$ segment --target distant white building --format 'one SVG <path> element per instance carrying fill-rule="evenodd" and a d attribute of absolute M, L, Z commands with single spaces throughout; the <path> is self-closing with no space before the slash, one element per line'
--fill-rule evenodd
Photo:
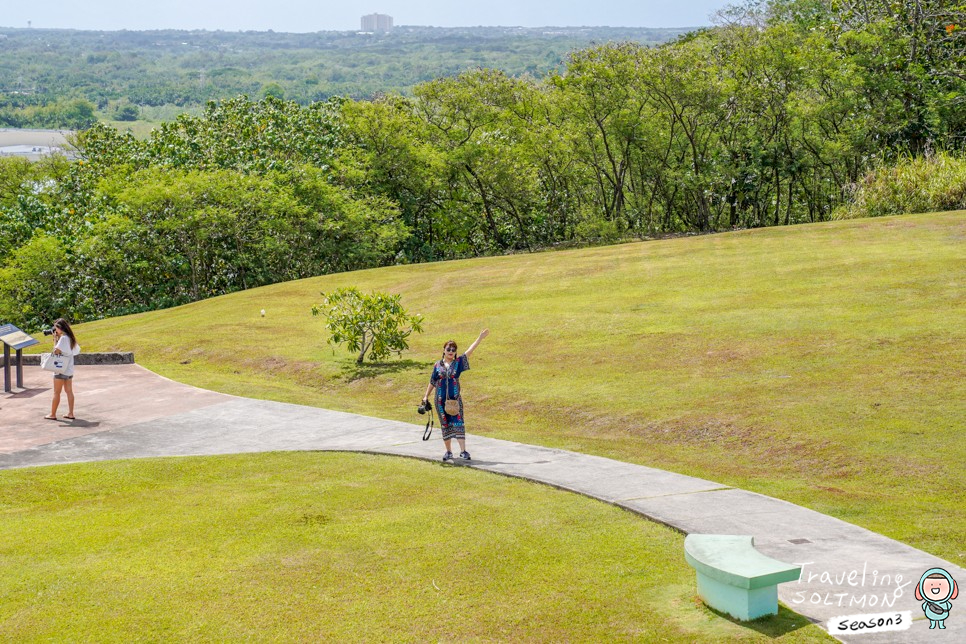
<path fill-rule="evenodd" d="M 367 32 L 388 32 L 392 30 L 393 26 L 393 18 L 388 15 L 376 13 L 367 15 L 361 17 L 361 30 Z"/>

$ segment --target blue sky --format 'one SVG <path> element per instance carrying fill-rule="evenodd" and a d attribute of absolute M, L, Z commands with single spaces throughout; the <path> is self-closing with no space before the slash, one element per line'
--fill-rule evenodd
<path fill-rule="evenodd" d="M 159 0 L 144 2 L 133 0 L 0 0 L 0 27 L 18 27 L 57 28 L 108 30 L 187 29 L 309 32 L 331 30 L 357 30 L 362 14 L 381 13 L 392 15 L 396 25 L 428 25 L 445 27 L 485 25 L 525 26 L 591 26 L 686 27 L 707 25 L 711 14 L 730 3 L 726 0 L 570 0 L 552 2 L 545 0 L 484 0 L 480 2 L 460 2 L 452 0 L 363 0 L 359 2 L 316 0 Z"/>

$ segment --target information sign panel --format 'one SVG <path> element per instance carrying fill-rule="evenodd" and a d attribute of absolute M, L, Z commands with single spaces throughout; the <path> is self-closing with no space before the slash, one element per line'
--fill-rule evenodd
<path fill-rule="evenodd" d="M 11 369 L 10 349 L 14 349 L 16 353 L 16 384 L 18 388 L 23 388 L 22 349 L 38 344 L 39 342 L 12 324 L 0 325 L 0 341 L 3 345 L 4 353 L 4 392 L 12 392 L 10 379 Z"/>
<path fill-rule="evenodd" d="M 0 326 L 0 341 L 7 345 L 14 350 L 20 350 L 40 343 L 38 341 L 18 328 L 11 324 Z"/>

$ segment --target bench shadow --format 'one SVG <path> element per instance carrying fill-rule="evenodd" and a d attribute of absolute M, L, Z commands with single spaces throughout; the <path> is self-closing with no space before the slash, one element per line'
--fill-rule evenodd
<path fill-rule="evenodd" d="M 757 632 L 771 638 L 780 637 L 812 625 L 822 628 L 820 624 L 812 621 L 805 617 L 780 604 L 776 615 L 766 616 L 750 621 L 743 621 L 712 608 L 697 599 L 699 603 L 712 613 L 737 625 Z"/>

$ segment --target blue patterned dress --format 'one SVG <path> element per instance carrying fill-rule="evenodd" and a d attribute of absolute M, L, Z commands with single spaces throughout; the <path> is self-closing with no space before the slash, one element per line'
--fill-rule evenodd
<path fill-rule="evenodd" d="M 453 438 L 461 439 L 465 438 L 463 403 L 460 393 L 459 376 L 470 368 L 467 356 L 462 354 L 447 368 L 441 359 L 434 366 L 430 382 L 436 388 L 434 402 L 439 418 L 444 441 Z M 444 403 L 447 398 L 459 400 L 459 415 L 446 415 L 444 409 Z"/>

